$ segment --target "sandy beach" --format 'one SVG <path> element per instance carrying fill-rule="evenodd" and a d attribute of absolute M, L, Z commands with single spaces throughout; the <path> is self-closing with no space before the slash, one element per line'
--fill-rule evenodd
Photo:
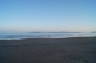
<path fill-rule="evenodd" d="M 73 38 L 32 38 L 21 40 L 0 40 L 0 63 L 96 63 L 96 37 L 81 37 L 75 38 L 75 37 Z"/>

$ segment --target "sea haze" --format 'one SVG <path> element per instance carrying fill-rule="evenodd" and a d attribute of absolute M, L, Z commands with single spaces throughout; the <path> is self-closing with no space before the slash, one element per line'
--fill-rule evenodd
<path fill-rule="evenodd" d="M 20 40 L 24 38 L 62 38 L 75 37 L 92 37 L 96 36 L 96 33 L 93 33 L 89 32 L 91 33 L 87 32 L 0 32 L 0 40 Z"/>

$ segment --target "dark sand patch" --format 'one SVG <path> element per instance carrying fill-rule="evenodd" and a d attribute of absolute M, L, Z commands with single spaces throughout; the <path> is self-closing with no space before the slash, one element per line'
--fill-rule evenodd
<path fill-rule="evenodd" d="M 0 63 L 96 63 L 96 38 L 94 37 L 87 37 L 83 38 L 77 37 L 79 38 L 57 38 L 59 39 L 53 38 L 36 38 L 32 39 L 18 40 L 1 40 L 0 43 Z"/>

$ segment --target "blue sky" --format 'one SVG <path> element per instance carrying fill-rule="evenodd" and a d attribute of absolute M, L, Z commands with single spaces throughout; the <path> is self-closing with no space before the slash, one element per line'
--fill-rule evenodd
<path fill-rule="evenodd" d="M 33 31 L 74 31 L 79 32 L 77 31 L 83 32 L 96 31 L 96 3 L 95 5 L 96 1 L 96 0 L 0 0 L 0 30 L 3 31 L 1 30 L 8 31 L 30 31 L 28 32 Z"/>

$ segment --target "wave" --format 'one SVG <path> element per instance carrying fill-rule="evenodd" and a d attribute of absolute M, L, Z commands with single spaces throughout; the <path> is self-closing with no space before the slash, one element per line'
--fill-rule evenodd
<path fill-rule="evenodd" d="M 21 40 L 23 38 L 61 38 L 74 37 L 89 37 L 96 36 L 96 33 L 76 33 L 78 32 L 74 33 L 76 32 L 72 33 L 71 32 L 69 33 L 65 33 L 67 32 L 63 33 L 61 32 L 55 33 L 51 32 L 49 33 L 45 32 L 47 33 L 43 32 L 45 33 L 41 32 L 43 33 L 38 33 L 30 32 L 32 33 L 28 32 L 24 32 L 26 33 L 0 33 L 0 40 L 15 40 L 13 39 L 17 40 Z"/>

